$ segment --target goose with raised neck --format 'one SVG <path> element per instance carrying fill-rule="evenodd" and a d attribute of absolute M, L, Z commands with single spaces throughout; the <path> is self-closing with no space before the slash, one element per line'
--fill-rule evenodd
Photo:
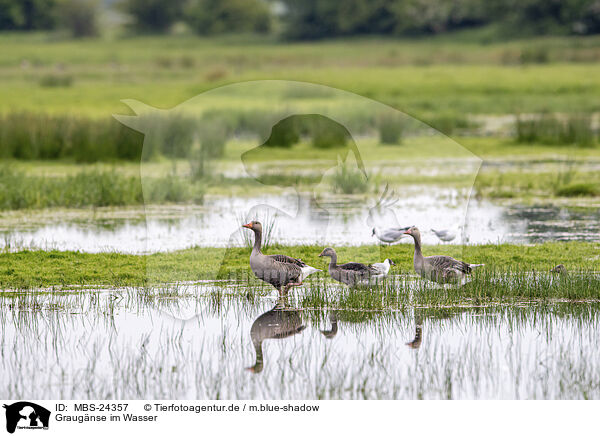
<path fill-rule="evenodd" d="M 308 265 L 301 260 L 288 256 L 280 254 L 268 255 L 263 254 L 261 250 L 262 240 L 262 224 L 258 221 L 253 221 L 242 226 L 254 231 L 255 239 L 249 262 L 252 271 L 256 277 L 265 282 L 270 284 L 276 288 L 280 296 L 285 296 L 292 286 L 299 286 L 303 284 L 303 280 L 310 275 L 320 270 Z"/>
<path fill-rule="evenodd" d="M 471 274 L 473 269 L 479 267 L 484 266 L 484 264 L 470 264 L 453 258 L 449 256 L 440 255 L 424 257 L 422 253 L 421 238 L 419 229 L 413 226 L 404 232 L 408 235 L 412 236 L 414 241 L 414 252 L 413 263 L 415 271 L 422 277 L 441 284 L 463 282 L 467 276 Z"/>

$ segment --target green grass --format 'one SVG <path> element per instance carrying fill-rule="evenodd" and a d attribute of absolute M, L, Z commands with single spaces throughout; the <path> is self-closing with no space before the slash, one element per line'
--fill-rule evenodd
<path fill-rule="evenodd" d="M 560 145 L 569 144 L 574 144 L 584 147 L 589 147 L 594 145 L 596 141 L 596 134 L 593 128 L 591 117 L 583 115 L 572 115 L 563 120 L 555 115 L 544 114 L 542 116 L 529 119 L 518 118 L 516 124 L 516 141 L 519 143 L 535 143 L 556 144 Z"/>
<path fill-rule="evenodd" d="M 229 277 L 257 283 L 249 270 L 248 262 L 249 248 L 195 248 L 171 253 L 162 253 L 144 256 L 109 253 L 90 254 L 86 253 L 50 251 L 24 251 L 13 253 L 0 253 L 0 286 L 5 289 L 12 288 L 30 288 L 74 285 L 97 286 L 144 286 L 153 283 L 166 283 L 180 281 L 204 280 Z M 556 264 L 563 263 L 568 270 L 599 269 L 600 244 L 572 242 L 568 243 L 548 243 L 530 246 L 505 244 L 497 245 L 460 246 L 446 245 L 423 247 L 426 254 L 445 254 L 471 262 L 486 263 L 486 269 L 498 270 L 509 269 L 525 271 L 547 271 Z M 402 244 L 390 247 L 371 245 L 356 247 L 336 247 L 340 261 L 357 261 L 371 263 L 391 257 L 397 264 L 393 271 L 400 273 L 412 272 L 412 245 Z M 318 246 L 276 246 L 269 249 L 270 253 L 284 252 L 325 270 L 327 265 L 318 255 L 324 247 Z"/>
<path fill-rule="evenodd" d="M 586 163 L 600 158 L 600 148 L 586 148 L 537 144 L 516 144 L 510 139 L 486 138 L 457 138 L 458 144 L 443 137 L 406 137 L 400 145 L 380 144 L 377 136 L 359 138 L 358 146 L 368 172 L 368 185 L 359 171 L 340 167 L 322 180 L 324 172 L 336 164 L 341 149 L 319 149 L 304 141 L 285 149 L 275 147 L 253 155 L 245 161 L 251 165 L 261 183 L 241 171 L 239 177 L 223 174 L 240 166 L 240 156 L 258 145 L 255 140 L 243 139 L 225 143 L 222 157 L 216 158 L 210 172 L 197 180 L 192 177 L 190 162 L 184 159 L 171 160 L 160 158 L 142 162 L 142 171 L 145 175 L 146 199 L 142 198 L 140 164 L 129 161 L 88 164 L 66 159 L 40 161 L 8 160 L 0 168 L 0 209 L 35 209 L 51 207 L 79 207 L 117 205 L 134 205 L 146 203 L 185 203 L 201 201 L 204 195 L 251 195 L 257 192 L 278 193 L 280 184 L 297 186 L 300 191 L 328 192 L 332 190 L 364 196 L 381 188 L 382 182 L 397 187 L 408 185 L 439 185 L 470 188 L 473 179 L 472 175 L 452 172 L 445 169 L 443 159 L 472 158 L 475 154 L 483 159 L 484 163 L 475 180 L 475 187 L 480 195 L 492 198 L 511 198 L 526 201 L 571 198 L 575 201 L 599 195 L 600 177 L 593 167 L 585 167 Z M 421 165 L 427 170 L 422 173 L 410 170 Z M 182 179 L 171 176 L 174 172 L 181 175 Z M 442 159 L 432 163 L 431 158 Z"/>
<path fill-rule="evenodd" d="M 122 174 L 115 169 L 85 169 L 60 177 L 51 177 L 26 174 L 9 166 L 0 166 L 0 210 L 37 209 L 60 207 L 69 208 L 140 205 L 148 203 L 197 203 L 202 201 L 204 193 L 204 185 L 199 182 L 195 183 L 172 174 L 145 180 L 144 193 L 139 176 Z"/>
<path fill-rule="evenodd" d="M 599 110 L 600 37 L 545 38 L 499 43 L 487 43 L 451 37 L 408 40 L 371 38 L 288 44 L 257 38 L 144 37 L 119 39 L 56 40 L 43 35 L 2 34 L 0 38 L 3 56 L 0 62 L 0 112 L 25 110 L 97 116 L 126 111 L 120 100 L 126 98 L 138 99 L 154 106 L 165 108 L 174 106 L 204 91 L 224 84 L 256 79 L 286 79 L 319 83 L 343 89 L 382 101 L 419 116 L 440 113 L 523 113 L 548 111 L 585 113 Z M 521 54 L 532 47 L 546 47 L 549 53 L 547 64 L 521 63 Z M 43 86 L 43 78 L 57 76 L 57 69 L 70 79 L 69 86 Z M 313 103 L 325 100 L 323 96 L 312 96 Z"/>

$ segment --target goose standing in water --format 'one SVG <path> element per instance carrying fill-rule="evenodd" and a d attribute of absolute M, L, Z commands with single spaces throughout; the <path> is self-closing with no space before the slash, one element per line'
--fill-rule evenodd
<path fill-rule="evenodd" d="M 313 273 L 321 270 L 305 264 L 302 260 L 279 254 L 271 255 L 265 255 L 261 252 L 262 234 L 262 224 L 256 220 L 242 226 L 254 231 L 255 241 L 250 257 L 250 267 L 256 277 L 270 284 L 276 288 L 281 296 L 285 296 L 291 286 L 301 286 L 304 279 Z"/>
<path fill-rule="evenodd" d="M 337 263 L 337 254 L 333 248 L 325 248 L 318 257 L 330 257 L 330 261 L 328 271 L 331 277 L 335 280 L 350 286 L 355 286 L 361 284 L 368 283 L 369 278 L 381 276 L 381 272 L 373 266 L 355 262 L 351 262 L 339 265 Z"/>
<path fill-rule="evenodd" d="M 273 309 L 260 315 L 254 322 L 251 327 L 250 335 L 256 354 L 256 359 L 254 365 L 245 369 L 255 373 L 260 373 L 263 369 L 264 365 L 262 344 L 265 339 L 281 339 L 289 337 L 301 332 L 305 329 L 305 325 L 303 325 L 300 311 L 287 309 L 282 304 L 277 304 Z"/>
<path fill-rule="evenodd" d="M 385 229 L 380 229 L 375 226 L 372 230 L 372 236 L 376 236 L 380 241 L 389 244 L 399 241 L 404 236 L 404 232 L 410 227 L 393 227 Z"/>
<path fill-rule="evenodd" d="M 484 264 L 469 264 L 455 259 L 449 256 L 445 256 L 441 255 L 424 257 L 421 251 L 421 238 L 419 229 L 416 227 L 410 227 L 405 233 L 413 237 L 415 246 L 414 257 L 414 270 L 422 277 L 441 284 L 461 282 L 466 276 L 470 274 L 474 268 L 484 266 Z"/>

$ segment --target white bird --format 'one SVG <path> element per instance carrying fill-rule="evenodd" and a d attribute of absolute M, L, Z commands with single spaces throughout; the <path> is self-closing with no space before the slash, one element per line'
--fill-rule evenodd
<path fill-rule="evenodd" d="M 371 264 L 371 266 L 379 271 L 381 275 L 386 276 L 388 275 L 391 266 L 396 264 L 389 258 L 384 260 L 384 262 Z"/>
<path fill-rule="evenodd" d="M 385 243 L 391 244 L 398 241 L 404 236 L 405 236 L 404 232 L 411 227 L 393 227 L 381 230 L 376 227 L 372 228 L 372 236 L 376 236 L 379 240 Z"/>
<path fill-rule="evenodd" d="M 456 237 L 456 232 L 448 229 L 440 230 L 431 229 L 432 232 L 441 240 L 445 242 L 449 242 L 455 239 Z"/>

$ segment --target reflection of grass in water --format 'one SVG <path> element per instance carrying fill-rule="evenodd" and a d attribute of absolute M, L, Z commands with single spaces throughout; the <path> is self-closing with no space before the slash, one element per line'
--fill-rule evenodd
<path fill-rule="evenodd" d="M 265 369 L 261 375 L 240 374 L 255 358 L 249 332 L 250 326 L 259 315 L 272 308 L 271 302 L 253 303 L 210 285 L 186 289 L 129 289 L 65 294 L 61 292 L 0 294 L 0 326 L 3 342 L 12 352 L 0 355 L 5 383 L 0 384 L 0 397 L 25 397 L 37 392 L 41 397 L 106 398 L 257 398 L 351 399 L 380 398 L 600 398 L 600 342 L 595 333 L 600 325 L 599 303 L 577 304 L 554 303 L 485 307 L 426 308 L 372 311 L 338 310 L 334 314 L 338 324 L 338 335 L 327 340 L 316 330 L 330 325 L 331 310 L 300 311 L 308 330 L 292 338 L 266 340 L 264 352 Z M 422 343 L 418 352 L 403 345 L 414 337 L 417 321 L 423 325 Z M 123 328 L 121 315 L 140 321 L 135 332 Z M 42 381 L 28 376 L 35 370 L 50 365 L 52 369 Z M 196 316 L 184 319 L 173 318 L 183 308 L 195 310 Z M 538 356 L 544 356 L 543 366 Z"/>
<path fill-rule="evenodd" d="M 383 310 L 388 309 L 403 310 L 409 306 L 430 307 L 440 307 L 462 305 L 474 305 L 506 303 L 515 303 L 532 300 L 542 302 L 556 299 L 579 300 L 600 300 L 600 273 L 595 270 L 577 270 L 565 275 L 554 275 L 548 272 L 535 273 L 521 271 L 517 269 L 501 269 L 485 268 L 475 274 L 469 283 L 460 287 L 448 285 L 442 286 L 424 280 L 402 276 L 390 277 L 380 285 L 361 289 L 355 289 L 313 281 L 303 294 L 301 303 L 304 307 L 365 310 Z"/>

